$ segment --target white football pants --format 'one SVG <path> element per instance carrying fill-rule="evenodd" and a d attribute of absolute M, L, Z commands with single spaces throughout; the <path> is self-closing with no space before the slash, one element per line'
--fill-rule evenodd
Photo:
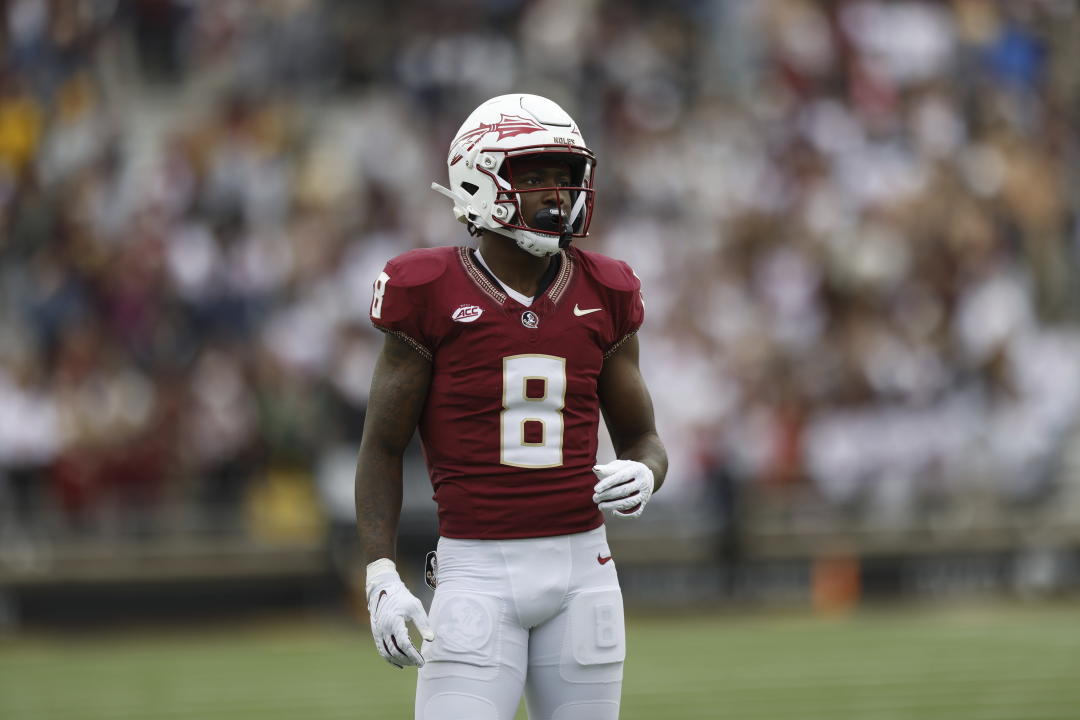
<path fill-rule="evenodd" d="M 530 720 L 618 720 L 625 646 L 622 596 L 603 526 L 585 533 L 544 538 L 505 540 L 467 540 L 440 538 L 438 545 L 438 580 L 430 614 L 436 640 L 423 643 L 421 651 L 427 663 L 418 671 L 415 720 L 513 720 L 524 688 Z"/>

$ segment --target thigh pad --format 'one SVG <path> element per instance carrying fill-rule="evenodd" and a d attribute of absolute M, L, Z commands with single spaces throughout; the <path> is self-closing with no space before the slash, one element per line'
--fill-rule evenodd
<path fill-rule="evenodd" d="M 623 606 L 621 593 L 618 588 L 581 592 L 571 599 L 567 610 L 568 618 L 560 665 L 560 675 L 565 681 L 575 683 L 614 682 L 622 679 L 622 668 L 626 650 Z"/>
<path fill-rule="evenodd" d="M 425 720 L 499 720 L 496 706 L 488 699 L 470 694 L 454 692 L 444 692 L 433 696 L 427 700 L 422 708 L 418 708 L 417 716 Z"/>
<path fill-rule="evenodd" d="M 421 651 L 427 663 L 421 672 L 428 678 L 459 676 L 474 680 L 490 680 L 498 674 L 501 661 L 501 642 L 504 602 L 498 597 L 468 592 L 467 591 L 437 591 L 432 604 L 430 616 L 435 637 L 434 641 L 424 643 Z"/>

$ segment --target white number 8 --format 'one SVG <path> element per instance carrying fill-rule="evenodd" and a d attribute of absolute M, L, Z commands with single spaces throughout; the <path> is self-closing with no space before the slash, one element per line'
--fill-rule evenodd
<path fill-rule="evenodd" d="M 371 308 L 371 317 L 377 319 L 381 319 L 381 314 L 386 285 L 391 277 L 386 273 L 381 271 L 374 284 L 374 293 Z"/>
<path fill-rule="evenodd" d="M 565 403 L 566 381 L 565 358 L 538 354 L 508 356 L 503 359 L 503 411 L 501 415 L 501 438 L 500 463 L 514 467 L 535 468 L 557 467 L 563 464 L 563 441 L 564 421 L 562 412 Z"/>

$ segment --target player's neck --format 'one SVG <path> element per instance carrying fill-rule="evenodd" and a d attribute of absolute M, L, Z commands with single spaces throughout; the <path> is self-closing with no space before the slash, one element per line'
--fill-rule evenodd
<path fill-rule="evenodd" d="M 518 292 L 529 297 L 535 297 L 541 281 L 554 257 L 537 257 L 519 248 L 511 239 L 492 233 L 484 233 L 479 240 L 479 251 L 493 274 L 504 283 Z"/>

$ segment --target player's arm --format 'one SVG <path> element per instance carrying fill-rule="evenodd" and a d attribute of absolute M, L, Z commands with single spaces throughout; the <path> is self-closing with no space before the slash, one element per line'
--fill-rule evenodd
<path fill-rule="evenodd" d="M 402 502 L 404 452 L 416 428 L 428 391 L 431 375 L 431 363 L 398 337 L 387 333 L 373 375 L 355 480 L 355 503 L 361 551 L 368 562 L 366 584 L 368 606 L 376 647 L 382 656 L 396 666 L 423 665 L 423 659 L 411 643 L 405 624 L 406 619 L 412 620 L 422 635 L 429 640 L 433 638 L 427 616 L 420 601 L 408 591 L 400 579 L 394 563 L 397 531 Z"/>
<path fill-rule="evenodd" d="M 427 395 L 431 374 L 431 363 L 393 334 L 385 334 L 384 343 L 373 373 L 355 480 L 355 503 L 361 550 L 369 563 L 380 558 L 395 559 L 396 536 L 402 501 L 403 456 L 416 428 Z"/>
<path fill-rule="evenodd" d="M 639 517 L 651 496 L 664 482 L 668 465 L 666 451 L 656 431 L 652 400 L 639 369 L 639 343 L 636 335 L 628 339 L 619 349 L 606 359 L 598 381 L 598 392 L 601 408 L 618 460 L 593 468 L 599 480 L 595 488 L 594 500 L 602 509 L 623 517 Z"/>

